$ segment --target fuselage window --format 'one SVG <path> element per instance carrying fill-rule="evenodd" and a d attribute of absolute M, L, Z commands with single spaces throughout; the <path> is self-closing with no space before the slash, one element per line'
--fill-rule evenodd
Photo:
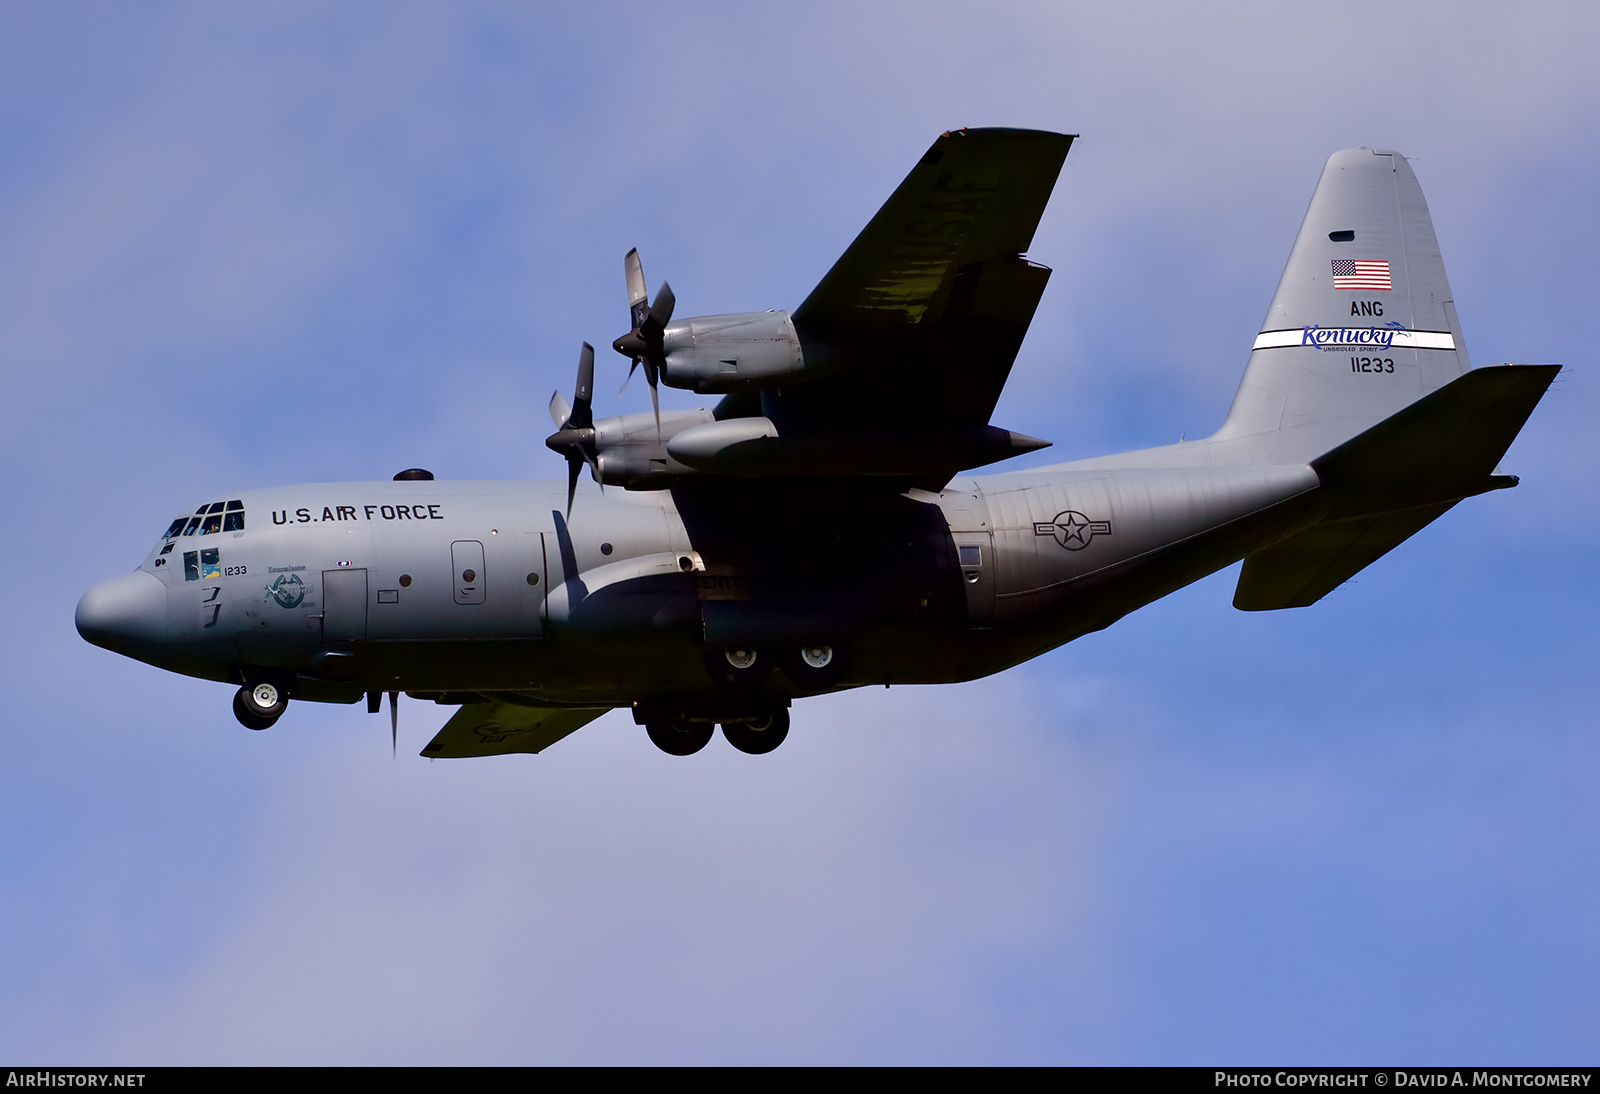
<path fill-rule="evenodd" d="M 200 553 L 201 576 L 206 580 L 216 580 L 221 578 L 222 574 L 220 563 L 220 552 L 218 548 L 202 549 Z"/>
<path fill-rule="evenodd" d="M 199 566 L 198 561 L 199 553 L 195 551 L 187 551 L 183 555 L 185 581 L 199 581 Z"/>

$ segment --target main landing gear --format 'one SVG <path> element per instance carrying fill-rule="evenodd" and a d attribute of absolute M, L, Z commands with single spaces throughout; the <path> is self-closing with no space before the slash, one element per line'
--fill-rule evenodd
<path fill-rule="evenodd" d="M 260 681 L 242 686 L 235 695 L 233 705 L 235 716 L 242 725 L 253 730 L 263 730 L 272 726 L 287 708 L 288 698 L 283 689 L 275 683 Z"/>
<path fill-rule="evenodd" d="M 702 658 L 708 673 L 718 684 L 731 689 L 750 689 L 760 684 L 775 666 L 779 666 L 791 683 L 805 692 L 820 692 L 832 689 L 841 679 L 845 665 L 843 651 L 827 641 L 815 641 L 776 651 L 751 647 L 706 648 Z"/>
<path fill-rule="evenodd" d="M 724 736 L 733 747 L 742 752 L 757 755 L 769 753 L 782 744 L 789 730 L 790 718 L 788 710 L 779 708 L 761 717 L 745 721 L 729 721 L 722 723 Z"/>
<path fill-rule="evenodd" d="M 786 738 L 790 724 L 789 711 L 784 707 L 759 703 L 724 707 L 721 711 L 670 709 L 635 707 L 635 720 L 644 726 L 651 741 L 664 752 L 678 757 L 697 753 L 709 743 L 719 722 L 726 740 L 739 751 L 757 755 L 774 751 Z"/>
<path fill-rule="evenodd" d="M 681 717 L 677 718 L 653 718 L 645 723 L 646 731 L 651 741 L 659 748 L 670 755 L 685 756 L 698 752 L 709 742 L 714 732 L 714 723 L 707 721 L 694 721 Z"/>

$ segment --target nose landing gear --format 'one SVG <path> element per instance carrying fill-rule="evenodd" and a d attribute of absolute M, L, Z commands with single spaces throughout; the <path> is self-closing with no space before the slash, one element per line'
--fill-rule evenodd
<path fill-rule="evenodd" d="M 238 721 L 247 728 L 254 730 L 263 730 L 271 727 L 286 710 L 288 699 L 286 693 L 275 683 L 264 681 L 246 684 L 237 691 L 233 703 L 233 710 Z"/>

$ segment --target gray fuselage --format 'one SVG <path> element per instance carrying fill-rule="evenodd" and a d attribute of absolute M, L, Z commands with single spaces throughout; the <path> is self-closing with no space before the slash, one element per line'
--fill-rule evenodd
<path fill-rule="evenodd" d="M 234 683 L 276 672 L 301 699 L 352 702 L 376 690 L 429 696 L 515 693 L 552 704 L 621 706 L 662 697 L 713 696 L 717 687 L 701 665 L 706 648 L 762 648 L 826 641 L 848 653 L 840 685 L 960 681 L 992 673 L 1095 629 L 1286 534 L 1307 518 L 1318 478 L 1309 466 L 1130 468 L 1091 462 L 955 480 L 938 494 L 826 483 L 584 493 L 567 516 L 561 483 L 398 481 L 310 484 L 240 493 L 201 509 L 236 503 L 230 530 L 205 531 L 207 517 L 159 543 L 137 570 L 86 595 L 79 624 L 113 648 L 172 671 Z M 764 687 L 788 695 L 802 692 L 776 672 Z M 1174 462 L 1202 459 L 1202 441 Z"/>

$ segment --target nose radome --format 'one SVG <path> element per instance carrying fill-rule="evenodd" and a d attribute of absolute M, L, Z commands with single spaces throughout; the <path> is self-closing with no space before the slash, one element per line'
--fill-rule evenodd
<path fill-rule="evenodd" d="M 96 586 L 83 595 L 76 609 L 75 622 L 80 635 L 90 643 L 131 656 L 165 641 L 167 620 L 167 589 L 159 579 L 146 571 L 134 571 Z"/>

